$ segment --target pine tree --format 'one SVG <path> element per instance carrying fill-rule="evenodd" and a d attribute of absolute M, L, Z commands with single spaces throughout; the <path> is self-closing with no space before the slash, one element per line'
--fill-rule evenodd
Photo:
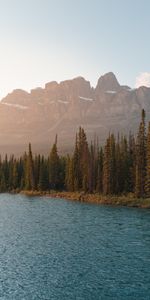
<path fill-rule="evenodd" d="M 129 136 L 129 191 L 132 192 L 134 191 L 135 184 L 136 170 L 136 145 L 134 136 L 130 133 Z"/>
<path fill-rule="evenodd" d="M 103 191 L 105 195 L 110 194 L 115 194 L 116 192 L 116 145 L 115 138 L 113 134 L 110 134 L 108 138 L 105 145 L 104 151 L 103 170 Z"/>
<path fill-rule="evenodd" d="M 100 153 L 98 143 L 98 141 L 95 136 L 94 140 L 94 144 L 92 141 L 91 144 L 89 152 L 89 192 L 92 193 L 97 190 L 98 192 L 98 177 L 100 174 L 100 168 L 99 170 L 100 164 L 99 166 L 100 160 Z"/>
<path fill-rule="evenodd" d="M 102 193 L 103 191 L 103 161 L 104 157 L 103 153 L 103 149 L 102 146 L 98 153 L 98 158 L 96 163 L 97 167 L 97 171 L 96 182 L 97 183 L 96 186 L 96 190 L 98 193 Z"/>
<path fill-rule="evenodd" d="M 106 142 L 104 149 L 104 154 L 103 171 L 103 193 L 106 195 L 110 194 L 110 135 Z"/>
<path fill-rule="evenodd" d="M 122 136 L 121 141 L 121 148 L 120 146 L 121 154 L 121 160 L 122 172 L 121 177 L 122 175 L 122 188 L 121 192 L 124 193 L 128 193 L 130 190 L 130 162 L 129 149 L 128 142 L 126 136 Z"/>
<path fill-rule="evenodd" d="M 26 151 L 23 155 L 23 156 L 20 160 L 20 176 L 21 174 L 20 182 L 20 186 L 21 190 L 26 190 L 28 187 L 28 180 L 27 165 L 27 155 Z"/>
<path fill-rule="evenodd" d="M 147 148 L 146 155 L 147 159 L 146 164 L 146 181 L 145 186 L 146 196 L 149 197 L 150 197 L 150 121 L 149 124 L 148 128 L 147 141 Z"/>
<path fill-rule="evenodd" d="M 112 194 L 116 193 L 116 145 L 115 138 L 113 134 L 111 134 L 110 139 L 110 194 Z"/>
<path fill-rule="evenodd" d="M 135 195 L 138 197 L 144 197 L 145 193 L 145 188 L 146 170 L 146 137 L 145 118 L 145 112 L 143 108 L 142 113 L 142 119 L 140 125 L 138 134 L 137 138 L 136 151 L 136 174 L 135 191 Z"/>
<path fill-rule="evenodd" d="M 118 136 L 116 144 L 116 175 L 115 173 L 116 179 L 116 194 L 121 194 L 123 190 L 123 168 L 121 151 L 120 138 L 119 133 Z"/>
<path fill-rule="evenodd" d="M 137 197 L 150 197 L 150 122 L 149 124 L 148 133 L 146 138 L 145 111 L 142 109 L 142 120 L 141 120 L 137 137 L 136 142 L 134 137 L 131 133 L 128 139 L 125 135 L 117 138 L 112 134 L 107 138 L 104 148 L 99 148 L 96 138 L 89 148 L 85 131 L 80 127 L 76 137 L 73 155 L 63 156 L 58 156 L 57 145 L 57 136 L 54 144 L 48 157 L 37 155 L 33 158 L 30 143 L 28 154 L 25 154 L 18 159 L 14 158 L 13 154 L 8 159 L 7 154 L 3 160 L 0 158 L 0 192 L 10 191 L 13 189 L 23 189 L 32 190 L 37 189 L 44 191 L 51 189 L 60 190 L 76 191 L 95 192 L 103 193 L 106 195 L 134 192 Z"/>
<path fill-rule="evenodd" d="M 80 127 L 79 129 L 78 142 L 78 147 L 79 159 L 79 163 L 80 187 L 82 189 L 85 191 L 87 191 L 89 188 L 89 161 L 90 159 L 88 145 L 86 134 L 83 128 Z"/>
<path fill-rule="evenodd" d="M 60 169 L 60 165 L 59 156 L 57 150 L 57 137 L 55 141 L 55 142 L 52 147 L 49 158 L 49 180 L 50 188 L 56 190 L 54 189 L 59 189 L 60 185 L 59 175 Z"/>
<path fill-rule="evenodd" d="M 74 183 L 73 168 L 73 160 L 68 154 L 66 160 L 65 175 L 65 186 L 67 190 L 68 191 L 69 191 L 73 192 L 74 190 Z"/>
<path fill-rule="evenodd" d="M 65 156 L 61 156 L 59 159 L 59 186 L 60 190 L 64 190 L 65 186 L 66 170 L 66 158 Z"/>
<path fill-rule="evenodd" d="M 32 155 L 31 145 L 29 142 L 29 149 L 26 161 L 25 179 L 25 189 L 30 190 L 34 190 L 35 188 L 35 183 L 34 168 L 33 158 Z"/>
<path fill-rule="evenodd" d="M 5 186 L 6 190 L 9 190 L 9 167 L 7 154 L 6 153 L 5 158 L 3 164 L 3 186 Z"/>
<path fill-rule="evenodd" d="M 40 161 L 39 174 L 39 181 L 37 186 L 40 191 L 44 191 L 48 190 L 49 187 L 48 178 L 47 164 L 44 159 L 44 157 L 43 155 Z"/>
<path fill-rule="evenodd" d="M 36 155 L 34 159 L 34 167 L 35 181 L 35 187 L 37 190 L 38 187 L 40 174 L 40 170 L 41 158 L 40 154 L 38 155 Z"/>
<path fill-rule="evenodd" d="M 80 167 L 80 163 L 79 148 L 78 136 L 76 134 L 75 147 L 72 160 L 70 162 L 70 182 L 73 181 L 73 185 L 72 186 L 74 191 L 79 190 L 80 190 L 81 186 L 82 178 Z"/>
<path fill-rule="evenodd" d="M 13 189 L 16 189 L 18 186 L 18 179 L 19 181 L 18 172 L 17 163 L 15 159 L 13 162 L 12 180 L 12 185 Z"/>
<path fill-rule="evenodd" d="M 94 148 L 95 144 L 94 146 L 92 142 L 91 144 L 90 151 L 90 156 L 89 154 L 90 159 L 89 168 L 89 192 L 91 193 L 95 190 L 96 180 L 96 175 L 98 175 L 94 173 L 96 172 L 95 168 L 96 170 L 95 165 L 95 146 Z"/>

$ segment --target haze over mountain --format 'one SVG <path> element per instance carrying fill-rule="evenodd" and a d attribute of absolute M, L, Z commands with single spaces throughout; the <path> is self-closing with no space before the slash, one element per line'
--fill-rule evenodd
<path fill-rule="evenodd" d="M 35 88 L 29 93 L 23 90 L 17 89 L 3 98 L 0 104 L 0 141 L 1 153 L 7 152 L 10 153 L 20 153 L 26 148 L 28 143 L 31 142 L 35 151 L 47 152 L 50 146 L 54 141 L 56 133 L 58 134 L 59 146 L 68 151 L 74 142 L 75 134 L 79 126 L 83 126 L 87 133 L 89 140 L 96 134 L 102 143 L 109 131 L 116 133 L 119 132 L 127 133 L 131 129 L 134 133 L 137 129 L 142 108 L 146 109 L 147 119 L 150 119 L 150 88 L 145 87 L 141 87 L 137 89 L 132 89 L 127 86 L 121 86 L 112 71 L 100 77 L 95 88 L 91 87 L 90 82 L 81 77 L 76 78 L 58 83 L 54 81 L 45 84 L 45 88 Z"/>

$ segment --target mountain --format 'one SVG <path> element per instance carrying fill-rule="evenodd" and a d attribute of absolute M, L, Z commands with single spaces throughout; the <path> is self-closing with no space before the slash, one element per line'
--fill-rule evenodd
<path fill-rule="evenodd" d="M 132 89 L 127 86 L 121 86 L 114 74 L 111 72 L 100 77 L 95 88 L 91 87 L 90 82 L 81 77 L 76 78 L 58 83 L 55 81 L 46 83 L 44 88 L 37 88 L 30 91 L 30 93 L 19 89 L 15 90 L 0 101 L 0 145 L 1 153 L 6 152 L 20 154 L 26 148 L 28 143 L 31 142 L 35 151 L 47 152 L 50 146 L 54 141 L 56 133 L 58 134 L 59 144 L 64 150 L 68 151 L 74 142 L 75 134 L 79 126 L 83 126 L 87 133 L 89 140 L 96 134 L 102 143 L 105 137 L 110 131 L 115 133 L 119 132 L 128 133 L 130 129 L 133 133 L 137 129 L 140 119 L 141 109 L 144 108 L 147 114 L 147 120 L 150 119 L 150 88 L 145 87 L 141 87 L 137 89 Z"/>

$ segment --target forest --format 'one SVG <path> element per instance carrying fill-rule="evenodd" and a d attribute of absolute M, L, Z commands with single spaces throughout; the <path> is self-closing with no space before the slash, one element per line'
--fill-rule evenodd
<path fill-rule="evenodd" d="M 88 143 L 85 131 L 80 127 L 75 139 L 74 149 L 72 154 L 62 155 L 58 155 L 57 136 L 48 156 L 38 155 L 33 156 L 31 144 L 29 144 L 29 149 L 20 158 L 15 158 L 13 154 L 8 158 L 7 154 L 3 159 L 0 157 L 0 193 L 4 192 L 37 191 L 68 191 L 70 192 L 79 191 L 87 193 L 98 193 L 104 195 L 126 195 L 132 192 L 137 198 L 144 197 L 150 197 L 150 121 L 146 130 L 145 113 L 143 108 L 141 115 L 141 120 L 138 131 L 136 136 L 131 133 L 127 136 L 118 134 L 117 137 L 111 132 L 102 147 L 96 139 L 90 143 Z"/>

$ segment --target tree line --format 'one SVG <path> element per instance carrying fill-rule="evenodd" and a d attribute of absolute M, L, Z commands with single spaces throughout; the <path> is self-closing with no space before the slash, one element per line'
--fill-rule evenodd
<path fill-rule="evenodd" d="M 120 135 L 116 136 L 110 133 L 105 142 L 105 146 L 100 146 L 96 139 L 89 144 L 84 129 L 80 127 L 75 140 L 74 150 L 72 154 L 61 156 L 58 154 L 57 143 L 57 136 L 48 157 L 39 154 L 33 157 L 31 144 L 29 144 L 28 154 L 26 152 L 18 159 L 12 155 L 8 160 L 7 154 L 3 160 L 0 157 L 0 192 L 5 192 L 25 190 L 36 190 L 41 191 L 60 190 L 64 190 L 72 192 L 77 191 L 83 191 L 89 193 L 95 192 L 106 195 L 119 195 L 123 194 L 134 193 L 136 197 L 150 197 L 150 121 L 147 131 L 145 121 L 145 112 L 143 109 L 137 137 L 130 133 L 128 137 L 124 135 Z"/>

